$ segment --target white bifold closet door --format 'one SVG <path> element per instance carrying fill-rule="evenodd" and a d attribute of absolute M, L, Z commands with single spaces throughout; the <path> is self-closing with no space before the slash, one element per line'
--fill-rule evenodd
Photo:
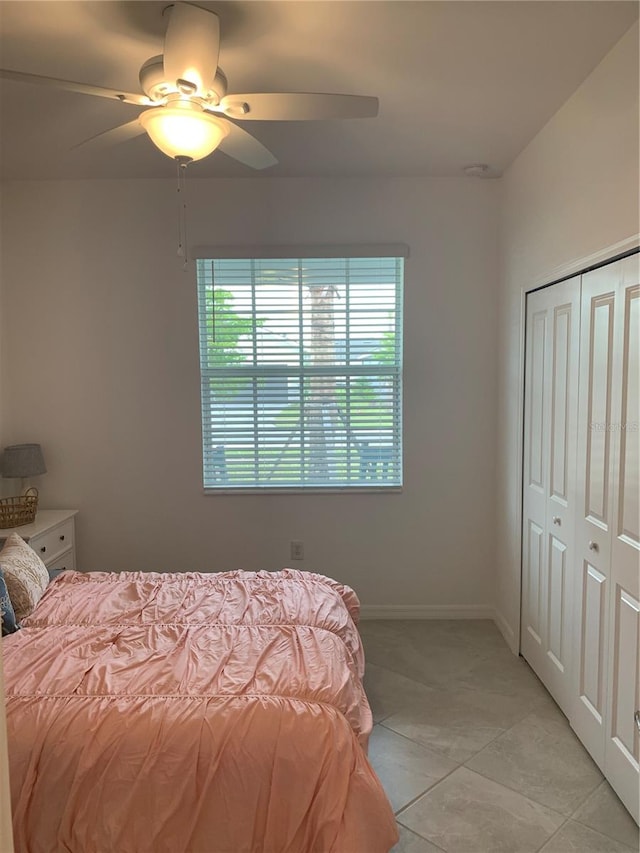
<path fill-rule="evenodd" d="M 611 582 L 611 498 L 614 491 L 612 481 L 614 432 L 612 383 L 614 378 L 616 317 L 619 273 L 614 263 L 584 275 L 582 281 L 582 304 L 580 386 L 578 429 L 578 509 L 576 520 L 576 538 L 578 554 L 575 576 L 575 591 L 578 657 L 575 676 L 577 702 L 570 715 L 573 727 L 599 766 L 604 771 L 605 721 L 607 702 L 607 657 L 609 626 L 609 590 Z"/>
<path fill-rule="evenodd" d="M 569 719 L 571 725 L 637 822 L 640 808 L 640 350 L 640 255 L 636 254 L 527 296 L 523 482 L 523 569 L 521 651 Z"/>
<path fill-rule="evenodd" d="M 578 639 L 579 659 L 575 674 L 576 700 L 571 724 L 637 822 L 640 802 L 639 733 L 634 717 L 640 706 L 639 684 L 640 604 L 640 435 L 639 428 L 640 354 L 639 349 L 640 307 L 639 258 L 637 254 L 582 276 L 582 343 L 578 432 L 578 506 L 576 532 L 579 560 L 576 581 L 576 619 L 581 627 Z"/>
<path fill-rule="evenodd" d="M 613 413 L 620 427 L 615 432 L 613 486 L 611 583 L 607 725 L 605 748 L 605 774 L 636 820 L 640 819 L 640 518 L 640 257 L 636 255 L 621 262 L 621 278 L 616 316 L 615 359 L 620 368 L 613 376 Z"/>
<path fill-rule="evenodd" d="M 573 620 L 574 615 L 572 566 L 575 562 L 574 527 L 576 485 L 575 480 L 575 440 L 578 393 L 580 278 L 577 277 L 528 295 L 527 308 L 524 443 L 523 548 L 523 579 L 521 652 L 568 717 L 572 700 Z"/>

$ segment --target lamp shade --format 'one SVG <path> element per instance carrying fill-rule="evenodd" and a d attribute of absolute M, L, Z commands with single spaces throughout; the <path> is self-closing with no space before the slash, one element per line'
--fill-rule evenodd
<path fill-rule="evenodd" d="M 226 123 L 203 111 L 201 107 L 188 101 L 178 101 L 162 107 L 157 107 L 146 110 L 139 117 L 140 122 L 155 145 L 170 158 L 185 157 L 195 161 L 203 158 L 212 153 L 229 133 L 229 128 Z"/>
<path fill-rule="evenodd" d="M 26 478 L 46 473 L 46 468 L 40 444 L 20 444 L 5 447 L 2 459 L 2 477 Z"/>

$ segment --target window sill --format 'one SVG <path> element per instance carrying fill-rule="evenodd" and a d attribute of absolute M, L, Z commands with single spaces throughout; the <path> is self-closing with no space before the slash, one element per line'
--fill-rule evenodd
<path fill-rule="evenodd" d="M 215 488 L 203 489 L 203 496 L 234 495 L 290 495 L 311 494 L 315 495 L 324 494 L 334 495 L 339 494 L 349 494 L 353 495 L 364 494 L 398 494 L 403 492 L 403 486 L 383 486 L 377 487 L 360 486 L 356 487 L 307 487 L 277 488 L 273 487 L 257 488 L 245 488 L 239 487 Z"/>

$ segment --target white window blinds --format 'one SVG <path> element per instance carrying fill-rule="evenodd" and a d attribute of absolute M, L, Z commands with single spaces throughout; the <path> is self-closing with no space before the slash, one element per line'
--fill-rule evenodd
<path fill-rule="evenodd" d="M 391 487 L 402 485 L 402 294 L 404 257 L 358 257 L 268 258 L 202 258 L 197 261 L 201 366 L 204 487 L 210 489 Z"/>

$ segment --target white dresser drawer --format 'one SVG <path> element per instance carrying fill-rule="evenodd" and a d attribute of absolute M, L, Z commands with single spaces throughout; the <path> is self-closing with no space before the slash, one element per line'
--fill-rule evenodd
<path fill-rule="evenodd" d="M 47 568 L 50 578 L 52 579 L 58 574 L 63 571 L 70 571 L 75 570 L 75 551 L 72 549 L 59 556 L 53 561 L 47 564 Z"/>
<path fill-rule="evenodd" d="M 75 556 L 75 541 L 74 518 L 76 510 L 45 510 L 38 511 L 34 523 L 23 525 L 16 528 L 0 529 L 0 548 L 13 532 L 19 535 L 35 552 L 44 561 L 51 580 L 65 570 L 75 570 L 76 563 Z"/>
<path fill-rule="evenodd" d="M 74 519 L 70 518 L 64 522 L 40 534 L 29 539 L 29 545 L 50 569 L 52 562 L 58 559 L 57 557 L 69 550 L 73 550 L 74 544 Z"/>

